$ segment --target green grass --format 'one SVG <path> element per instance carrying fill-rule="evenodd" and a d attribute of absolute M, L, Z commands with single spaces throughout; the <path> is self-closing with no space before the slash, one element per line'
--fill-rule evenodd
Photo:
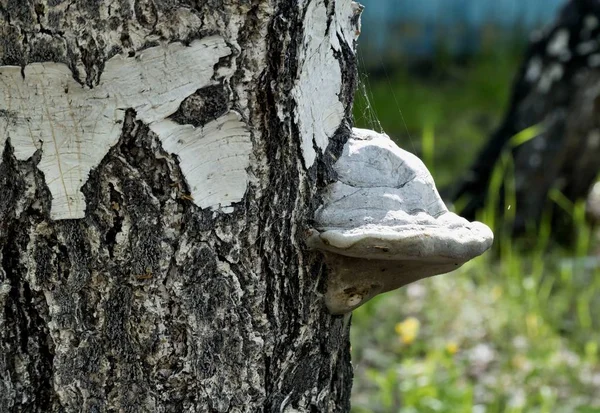
<path fill-rule="evenodd" d="M 479 218 L 498 231 L 493 250 L 465 265 L 453 273 L 418 282 L 399 290 L 378 296 L 355 311 L 352 320 L 352 354 L 355 371 L 352 413 L 381 412 L 488 412 L 559 412 L 600 413 L 600 272 L 592 256 L 598 244 L 593 231 L 586 223 L 584 203 L 572 204 L 556 191 L 549 197 L 572 216 L 578 236 L 569 248 L 553 246 L 550 236 L 550 216 L 546 213 L 539 228 L 527 238 L 536 240 L 525 244 L 510 238 L 501 229 L 510 223 L 517 206 L 499 218 L 496 206 L 500 200 L 493 198 Z M 450 65 L 445 68 L 452 75 L 421 78 L 403 72 L 369 78 L 355 108 L 357 126 L 377 128 L 378 124 L 404 148 L 419 154 L 433 172 L 438 185 L 450 184 L 466 169 L 480 146 L 500 119 L 506 105 L 512 75 L 516 70 L 518 58 L 489 55 L 477 58 L 467 65 Z M 492 195 L 502 183 L 507 188 L 505 205 L 514 205 L 511 184 L 515 177 L 510 156 L 505 154 L 496 168 L 489 188 Z M 525 142 L 533 132 L 529 130 L 514 137 L 514 145 Z M 373 108 L 367 107 L 366 94 Z"/>
<path fill-rule="evenodd" d="M 425 78 L 418 76 L 419 71 L 397 70 L 383 66 L 378 69 L 378 75 L 361 74 L 361 82 L 356 97 L 354 114 L 356 126 L 378 130 L 382 128 L 402 147 L 419 155 L 425 155 L 426 165 L 432 169 L 439 186 L 443 187 L 455 179 L 457 171 L 465 171 L 486 137 L 500 121 L 509 98 L 512 79 L 517 69 L 520 58 L 517 53 L 485 53 L 463 64 L 444 63 Z M 435 136 L 435 148 L 428 146 L 432 144 L 431 136 Z"/>
<path fill-rule="evenodd" d="M 544 261 L 536 270 L 536 263 L 514 253 L 511 262 L 501 263 L 488 257 L 481 258 L 452 274 L 420 282 L 402 290 L 378 297 L 355 312 L 352 331 L 353 355 L 356 371 L 353 399 L 353 412 L 472 412 L 477 407 L 486 412 L 553 412 L 600 411 L 600 366 L 598 362 L 598 323 L 593 316 L 599 309 L 599 302 L 593 302 L 599 291 L 598 275 L 596 271 L 580 272 L 567 265 L 561 268 L 560 261 L 548 263 Z M 420 322 L 420 330 L 414 342 L 404 345 L 394 326 L 408 317 L 416 317 Z"/>

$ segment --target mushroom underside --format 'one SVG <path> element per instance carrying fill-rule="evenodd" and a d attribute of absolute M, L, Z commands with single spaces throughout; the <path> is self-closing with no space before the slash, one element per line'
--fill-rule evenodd
<path fill-rule="evenodd" d="M 438 259 L 434 262 L 425 263 L 420 260 L 396 260 L 368 259 L 343 256 L 331 253 L 325 253 L 325 257 L 328 268 L 328 275 L 327 290 L 325 296 L 325 303 L 329 311 L 336 316 L 350 312 L 375 296 L 404 286 L 418 280 L 452 271 L 463 265 L 464 263 L 449 259 Z"/>
<path fill-rule="evenodd" d="M 314 229 L 307 241 L 308 245 L 324 252 L 328 269 L 328 280 L 325 302 L 331 314 L 343 314 L 351 311 L 377 295 L 395 289 L 424 278 L 453 271 L 475 256 L 479 255 L 489 248 L 491 241 L 488 228 L 481 223 L 468 223 L 462 227 L 449 230 L 442 226 L 418 227 L 378 227 L 370 226 L 348 230 L 327 230 L 320 233 Z"/>

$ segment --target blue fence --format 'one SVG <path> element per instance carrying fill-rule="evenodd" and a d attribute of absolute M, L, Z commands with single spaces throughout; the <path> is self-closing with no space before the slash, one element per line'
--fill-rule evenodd
<path fill-rule="evenodd" d="M 359 45 L 363 57 L 370 62 L 374 57 L 393 58 L 397 56 L 420 57 L 431 56 L 440 45 L 453 54 L 470 53 L 477 51 L 486 42 L 491 42 L 518 33 L 523 35 L 553 20 L 565 0 L 361 0 L 365 8 L 362 17 L 362 33 Z"/>

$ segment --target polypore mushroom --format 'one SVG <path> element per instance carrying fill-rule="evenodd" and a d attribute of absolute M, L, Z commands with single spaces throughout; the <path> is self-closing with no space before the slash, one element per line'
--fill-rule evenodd
<path fill-rule="evenodd" d="M 424 164 L 414 155 L 398 147 L 387 135 L 361 129 L 354 130 L 334 168 L 338 175 L 338 180 L 326 189 L 323 205 L 315 212 L 315 225 L 306 241 L 309 247 L 320 250 L 325 254 L 329 272 L 325 302 L 332 314 L 343 314 L 349 312 L 378 294 L 395 289 L 417 280 L 451 271 L 487 250 L 492 244 L 493 234 L 487 226 L 478 222 L 470 222 L 448 211 L 438 193 L 431 175 Z"/>

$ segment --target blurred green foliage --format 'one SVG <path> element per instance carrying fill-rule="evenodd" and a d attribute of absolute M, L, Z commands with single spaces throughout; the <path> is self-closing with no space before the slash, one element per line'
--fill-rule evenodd
<path fill-rule="evenodd" d="M 399 290 L 379 296 L 355 311 L 352 320 L 352 354 L 355 371 L 352 413 L 383 412 L 451 412 L 455 413 L 538 412 L 600 413 L 600 264 L 595 233 L 585 221 L 585 205 L 571 203 L 556 191 L 550 197 L 559 207 L 568 211 L 578 230 L 575 242 L 568 248 L 553 246 L 550 237 L 550 216 L 545 216 L 539 229 L 530 235 L 526 244 L 504 235 L 497 236 L 493 250 L 470 262 L 454 273 L 418 282 Z M 518 68 L 519 53 L 487 53 L 462 63 L 445 62 L 423 76 L 419 72 L 382 70 L 378 75 L 363 75 L 355 106 L 356 126 L 384 130 L 404 148 L 421 156 L 431 170 L 439 186 L 450 185 L 464 172 L 489 134 L 500 121 L 509 97 L 511 81 Z M 511 155 L 505 154 L 495 169 L 489 191 L 498 194 L 499 185 L 505 184 L 505 205 L 513 205 L 511 189 L 514 178 Z M 512 214 L 508 211 L 500 218 L 494 205 L 499 201 L 492 196 L 490 203 L 478 218 L 497 230 L 510 224 Z M 514 137 L 515 145 L 527 139 L 528 130 Z"/>
<path fill-rule="evenodd" d="M 464 172 L 489 134 L 499 123 L 507 106 L 513 77 L 516 73 L 521 57 L 521 48 L 502 47 L 489 50 L 482 54 L 460 62 L 441 56 L 435 62 L 428 64 L 415 64 L 392 68 L 381 63 L 375 74 L 368 74 L 361 65 L 360 84 L 355 97 L 354 114 L 355 126 L 377 130 L 382 129 L 402 147 L 422 157 L 433 171 L 439 187 L 446 186 L 456 180 L 458 173 Z M 435 149 L 431 146 L 433 141 L 435 135 Z"/>

